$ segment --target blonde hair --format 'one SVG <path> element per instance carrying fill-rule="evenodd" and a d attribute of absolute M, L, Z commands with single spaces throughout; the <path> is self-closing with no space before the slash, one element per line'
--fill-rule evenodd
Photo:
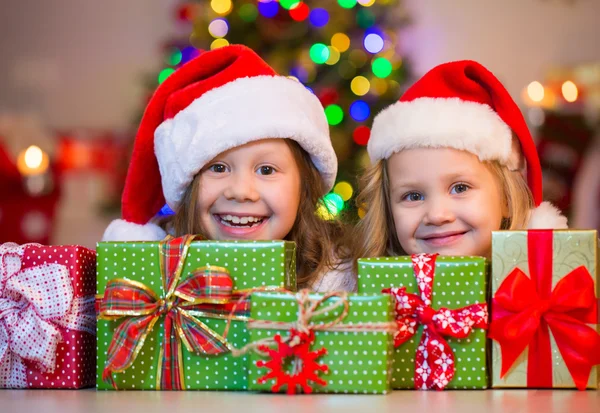
<path fill-rule="evenodd" d="M 315 280 L 322 274 L 331 269 L 337 268 L 342 261 L 350 257 L 350 249 L 345 225 L 339 221 L 325 221 L 318 217 L 315 211 L 322 195 L 325 191 L 325 186 L 319 172 L 314 165 L 306 151 L 296 142 L 290 139 L 284 139 L 291 151 L 301 176 L 300 201 L 295 221 L 292 228 L 284 239 L 296 242 L 297 274 L 298 288 L 310 287 Z M 206 236 L 206 231 L 202 226 L 197 211 L 197 205 L 200 192 L 200 174 L 197 174 L 185 193 L 178 209 L 173 216 L 161 223 L 165 229 L 169 229 L 176 236 L 187 234 L 198 234 Z"/>
<path fill-rule="evenodd" d="M 357 205 L 365 211 L 365 215 L 355 228 L 355 233 L 352 238 L 356 240 L 352 248 L 355 266 L 358 258 L 369 257 L 406 255 L 397 237 L 390 201 L 389 180 L 387 168 L 387 160 L 379 160 L 366 169 L 359 182 L 360 193 L 357 198 Z M 530 212 L 534 205 L 532 194 L 522 174 L 518 171 L 512 171 L 497 161 L 483 162 L 491 172 L 497 181 L 501 185 L 502 201 L 506 209 L 506 217 L 502 219 L 501 229 L 512 230 L 526 228 Z"/>

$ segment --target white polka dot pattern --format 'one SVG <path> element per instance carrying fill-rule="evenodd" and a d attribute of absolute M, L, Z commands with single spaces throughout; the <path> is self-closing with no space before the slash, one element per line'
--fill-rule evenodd
<path fill-rule="evenodd" d="M 295 244 L 290 242 L 271 241 L 244 242 L 200 241 L 192 243 L 184 265 L 183 278 L 187 277 L 194 269 L 210 264 L 227 268 L 233 278 L 235 289 L 245 289 L 262 286 L 282 286 L 295 290 Z M 102 294 L 108 280 L 115 278 L 126 278 L 143 283 L 159 295 L 163 296 L 159 269 L 158 242 L 139 242 L 117 243 L 98 243 L 98 272 L 97 293 Z M 230 354 L 211 356 L 189 353 L 184 345 L 182 349 L 184 369 L 184 384 L 187 390 L 246 390 L 248 381 L 247 357 L 234 357 Z M 163 331 L 163 319 L 159 318 L 133 365 L 124 374 L 114 374 L 119 389 L 155 390 L 156 386 L 156 376 Z M 120 321 L 98 320 L 98 329 L 96 387 L 100 390 L 112 390 L 112 386 L 102 381 L 102 372 L 113 332 Z M 247 344 L 249 335 L 244 321 L 233 321 L 227 340 L 237 349 Z M 225 328 L 226 320 L 204 317 L 197 318 L 221 335 Z"/>
<path fill-rule="evenodd" d="M 393 359 L 392 333 L 376 332 L 350 332 L 316 331 L 312 349 L 326 348 L 328 353 L 318 359 L 319 363 L 328 365 L 329 373 L 320 376 L 328 382 L 325 387 L 311 383 L 314 392 L 319 393 L 363 394 L 378 394 L 387 393 L 390 389 L 389 373 Z M 364 323 L 385 322 L 392 321 L 391 301 L 389 296 L 380 294 L 365 295 L 357 294 L 349 294 L 349 313 L 342 323 L 359 325 Z M 251 319 L 290 322 L 297 320 L 298 305 L 294 297 L 286 294 L 270 293 L 256 293 L 252 295 Z M 267 370 L 256 366 L 256 362 L 262 358 L 256 354 L 250 354 L 249 390 L 270 391 L 274 381 L 270 380 L 263 384 L 257 383 L 257 379 L 265 374 Z M 250 340 L 255 341 L 280 334 L 285 338 L 287 331 L 259 329 L 250 329 Z M 312 322 L 319 324 L 330 322 L 338 316 L 341 309 L 315 317 Z M 329 301 L 324 304 L 329 305 Z"/>
<path fill-rule="evenodd" d="M 3 272 L 0 284 L 0 330 L 4 329 L 4 333 L 0 332 L 0 384 L 13 383 L 8 387 L 18 387 L 41 388 L 80 388 L 93 384 L 93 352 L 95 321 L 93 310 L 93 299 L 95 275 L 95 252 L 82 247 L 72 246 L 42 246 L 34 243 L 18 247 L 11 243 L 13 255 L 2 262 L 8 261 L 10 271 L 20 271 L 8 279 Z M 10 336 L 10 349 L 2 346 L 3 337 Z M 7 251 L 7 243 L 0 247 L 0 257 Z M 20 307 L 20 303 L 28 303 L 27 307 Z"/>
<path fill-rule="evenodd" d="M 433 292 L 432 306 L 435 310 L 443 307 L 454 309 L 486 301 L 486 259 L 479 257 L 438 256 L 436 263 Z M 358 260 L 358 293 L 379 293 L 383 288 L 405 287 L 408 293 L 419 294 L 411 257 L 407 256 L 391 257 L 365 258 Z M 475 329 L 466 339 L 446 338 L 455 356 L 456 372 L 454 378 L 447 384 L 446 389 L 483 389 L 488 387 L 486 332 L 481 329 Z M 415 354 L 421 338 L 423 327 L 419 326 L 414 336 L 400 347 L 395 349 L 392 376 L 392 387 L 399 389 L 414 389 L 414 376 Z"/>

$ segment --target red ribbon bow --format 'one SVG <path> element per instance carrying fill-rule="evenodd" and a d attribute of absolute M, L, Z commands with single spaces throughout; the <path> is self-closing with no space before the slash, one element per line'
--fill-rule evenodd
<path fill-rule="evenodd" d="M 116 328 L 108 350 L 106 363 L 102 376 L 104 381 L 109 380 L 116 387 L 112 374 L 122 372 L 131 366 L 144 344 L 146 338 L 160 317 L 165 316 L 163 337 L 166 338 L 161 349 L 160 364 L 157 376 L 157 389 L 180 390 L 184 388 L 181 343 L 185 345 L 189 352 L 215 355 L 230 351 L 231 347 L 225 339 L 196 318 L 194 312 L 209 316 L 215 314 L 229 314 L 235 295 L 233 291 L 233 282 L 226 269 L 219 267 L 207 267 L 196 270 L 192 276 L 181 282 L 180 279 L 184 261 L 193 236 L 186 236 L 161 242 L 160 247 L 161 270 L 165 294 L 163 298 L 158 297 L 150 288 L 139 282 L 123 279 L 115 279 L 108 282 L 102 299 L 98 302 L 100 318 L 109 319 L 128 317 Z M 248 306 L 246 302 L 236 306 L 236 314 L 247 314 Z"/>
<path fill-rule="evenodd" d="M 577 388 L 582 391 L 586 388 L 591 368 L 600 362 L 600 336 L 597 331 L 587 325 L 597 323 L 597 301 L 594 290 L 594 282 L 585 266 L 578 267 L 563 277 L 552 291 L 553 262 L 553 230 L 528 230 L 528 258 L 530 278 L 518 268 L 514 268 L 498 289 L 492 301 L 492 321 L 490 327 L 489 336 L 500 344 L 502 356 L 501 378 L 506 374 L 520 354 L 529 346 L 528 357 L 527 387 L 552 388 L 552 358 L 549 331 L 553 334 L 556 344 Z"/>
<path fill-rule="evenodd" d="M 487 308 L 485 304 L 476 304 L 453 310 L 445 308 L 434 310 L 431 306 L 431 300 L 433 292 L 433 281 L 435 269 L 435 261 L 438 254 L 417 254 L 411 256 L 420 293 L 420 297 L 414 294 L 407 293 L 405 287 L 385 289 L 382 292 L 391 293 L 395 298 L 396 321 L 399 328 L 394 337 L 395 347 L 399 347 L 415 335 L 419 324 L 424 326 L 421 340 L 416 352 L 414 381 L 416 389 L 432 389 L 443 390 L 452 379 L 455 373 L 454 355 L 452 349 L 442 336 L 465 338 L 470 334 L 473 328 L 487 328 Z"/>

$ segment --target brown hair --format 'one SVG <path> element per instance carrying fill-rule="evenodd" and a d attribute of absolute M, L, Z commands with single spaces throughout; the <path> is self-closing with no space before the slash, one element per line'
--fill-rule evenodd
<path fill-rule="evenodd" d="M 387 160 L 379 160 L 366 169 L 359 182 L 360 192 L 357 198 L 357 205 L 364 210 L 365 214 L 361 221 L 357 224 L 353 238 L 355 242 L 352 248 L 352 253 L 356 266 L 356 259 L 363 257 L 391 256 L 406 255 L 401 246 L 396 234 L 393 216 L 391 211 L 389 183 L 387 168 Z M 534 205 L 532 195 L 523 175 L 518 171 L 512 171 L 497 161 L 483 162 L 501 185 L 503 202 L 506 207 L 507 217 L 502 220 L 501 229 L 512 230 L 526 228 L 530 211 Z"/>
<path fill-rule="evenodd" d="M 296 142 L 290 139 L 284 139 L 291 151 L 301 176 L 300 201 L 295 221 L 291 230 L 284 239 L 296 242 L 297 262 L 297 279 L 299 288 L 310 287 L 317 278 L 326 271 L 336 268 L 344 260 L 350 257 L 350 249 L 346 245 L 349 238 L 345 236 L 346 226 L 340 221 L 324 221 L 315 212 L 322 195 L 327 191 L 319 172 L 314 165 L 307 152 Z M 206 234 L 202 226 L 196 210 L 200 191 L 200 174 L 197 174 L 192 182 L 188 187 L 174 216 L 160 224 L 164 227 L 169 229 L 177 236 L 188 234 Z"/>

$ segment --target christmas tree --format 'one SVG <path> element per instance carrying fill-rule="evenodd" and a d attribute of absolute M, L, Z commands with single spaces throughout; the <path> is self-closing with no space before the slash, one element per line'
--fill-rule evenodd
<path fill-rule="evenodd" d="M 252 48 L 280 74 L 294 77 L 312 91 L 322 101 L 330 128 L 333 145 L 339 160 L 339 169 L 336 187 L 326 196 L 318 211 L 323 218 L 334 219 L 344 208 L 348 217 L 356 219 L 363 212 L 356 209 L 353 200 L 356 190 L 356 178 L 369 161 L 366 146 L 370 133 L 369 127 L 374 117 L 381 109 L 397 100 L 409 74 L 408 64 L 397 51 L 397 30 L 409 22 L 400 0 L 235 0 L 183 1 L 174 12 L 181 24 L 190 26 L 190 37 L 172 40 L 165 45 L 165 60 L 167 64 L 152 81 L 160 83 L 183 64 L 204 51 L 232 44 L 244 44 Z"/>

